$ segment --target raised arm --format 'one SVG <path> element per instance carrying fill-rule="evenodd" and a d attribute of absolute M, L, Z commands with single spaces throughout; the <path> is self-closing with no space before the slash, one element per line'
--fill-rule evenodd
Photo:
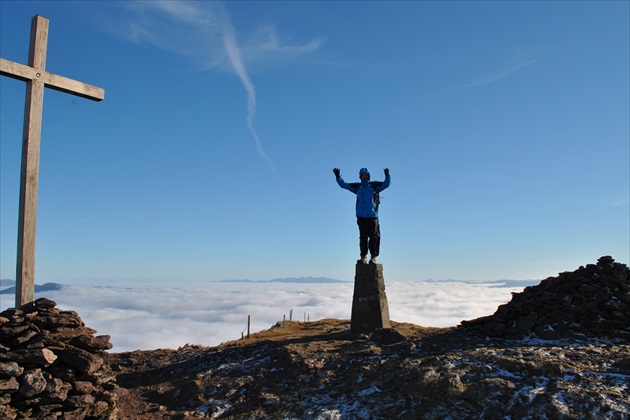
<path fill-rule="evenodd" d="M 344 181 L 340 174 L 340 170 L 339 168 L 335 168 L 334 167 L 333 172 L 335 174 L 336 180 L 339 186 L 344 189 L 348 190 L 355 194 L 357 193 L 357 188 L 351 185 L 350 185 Z"/>
<path fill-rule="evenodd" d="M 385 179 L 384 181 L 380 186 L 376 187 L 377 192 L 380 192 L 384 190 L 390 186 L 391 180 L 390 173 L 388 168 L 386 168 L 384 169 Z"/>

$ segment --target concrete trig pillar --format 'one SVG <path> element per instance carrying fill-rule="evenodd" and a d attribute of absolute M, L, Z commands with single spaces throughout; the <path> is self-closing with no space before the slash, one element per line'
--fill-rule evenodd
<path fill-rule="evenodd" d="M 356 266 L 351 322 L 351 332 L 371 332 L 379 328 L 391 328 L 389 314 L 387 299 L 385 289 L 382 264 L 367 264 L 357 263 Z"/>

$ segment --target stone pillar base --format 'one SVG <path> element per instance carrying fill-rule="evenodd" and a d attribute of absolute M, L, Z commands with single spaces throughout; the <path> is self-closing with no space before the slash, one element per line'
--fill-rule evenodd
<path fill-rule="evenodd" d="M 371 332 L 379 328 L 391 328 L 387 299 L 386 298 L 382 264 L 365 264 L 357 263 L 356 267 L 351 322 L 351 332 Z"/>

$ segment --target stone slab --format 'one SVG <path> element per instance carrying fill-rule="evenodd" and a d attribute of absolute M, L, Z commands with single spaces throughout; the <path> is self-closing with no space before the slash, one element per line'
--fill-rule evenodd
<path fill-rule="evenodd" d="M 391 327 L 383 274 L 383 268 L 382 264 L 365 264 L 357 263 L 356 266 L 352 312 L 351 321 L 351 332 L 372 332 L 380 328 L 389 328 Z"/>

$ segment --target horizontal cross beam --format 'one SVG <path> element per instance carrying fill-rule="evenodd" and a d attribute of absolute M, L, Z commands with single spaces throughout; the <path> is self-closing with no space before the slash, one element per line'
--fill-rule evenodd
<path fill-rule="evenodd" d="M 81 82 L 24 65 L 0 58 L 0 75 L 2 75 L 26 82 L 31 81 L 40 81 L 47 87 L 52 89 L 88 99 L 96 101 L 100 101 L 104 99 L 105 94 L 104 89 Z"/>

